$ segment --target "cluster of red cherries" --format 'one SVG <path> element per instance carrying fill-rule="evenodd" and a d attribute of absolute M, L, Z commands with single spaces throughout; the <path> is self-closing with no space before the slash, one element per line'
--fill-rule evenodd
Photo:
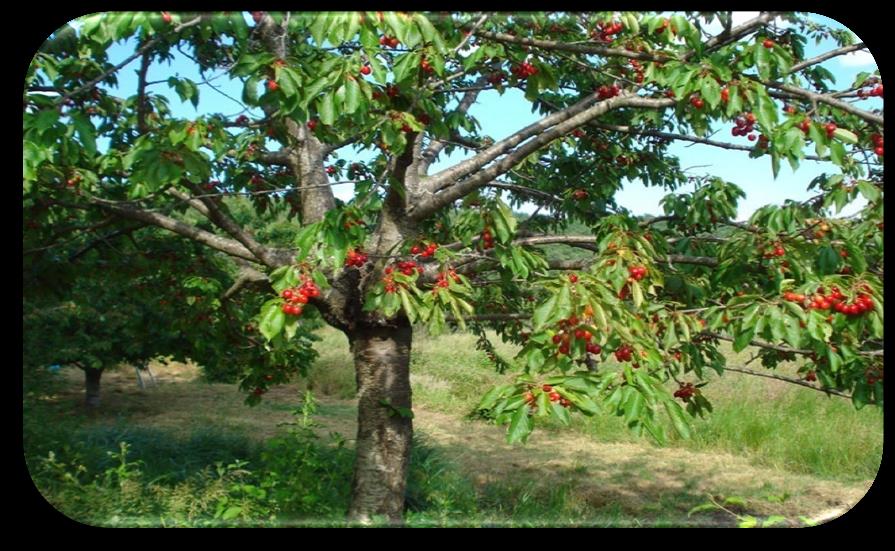
<path fill-rule="evenodd" d="M 596 91 L 598 99 L 606 99 L 614 97 L 618 95 L 620 91 L 620 87 L 616 84 L 612 84 L 611 86 L 602 85 L 598 87 Z"/>
<path fill-rule="evenodd" d="M 432 290 L 432 293 L 436 295 L 440 288 L 446 288 L 450 286 L 450 281 L 448 278 L 452 279 L 456 283 L 460 283 L 461 279 L 455 270 L 449 270 L 448 272 L 444 272 L 437 274 L 435 286 Z"/>
<path fill-rule="evenodd" d="M 642 266 L 633 266 L 628 269 L 631 278 L 637 281 L 642 280 L 646 276 L 647 272 L 647 268 Z"/>
<path fill-rule="evenodd" d="M 494 248 L 494 238 L 489 227 L 485 227 L 481 234 L 482 245 L 484 249 L 490 249 Z"/>
<path fill-rule="evenodd" d="M 879 134 L 875 133 L 871 135 L 871 139 L 875 145 L 874 151 L 876 155 L 882 157 L 884 153 L 884 142 L 883 137 Z"/>
<path fill-rule="evenodd" d="M 872 297 L 866 293 L 860 293 L 852 303 L 845 303 L 845 297 L 836 286 L 831 286 L 829 294 L 825 294 L 822 287 L 818 288 L 816 294 L 810 297 L 805 295 L 791 292 L 787 292 L 783 294 L 784 300 L 803 304 L 808 300 L 807 309 L 824 310 L 834 309 L 837 312 L 850 316 L 859 315 L 874 309 L 874 302 Z"/>
<path fill-rule="evenodd" d="M 423 268 L 419 266 L 413 261 L 402 261 L 397 263 L 397 269 L 404 275 L 409 276 L 413 275 L 414 271 L 420 274 L 424 273 L 423 272 Z M 393 273 L 394 268 L 390 267 L 386 267 L 384 272 L 387 276 Z"/>
<path fill-rule="evenodd" d="M 635 82 L 639 84 L 643 82 L 645 78 L 644 75 L 644 69 L 642 65 L 635 59 L 631 59 L 629 62 L 635 74 Z"/>
<path fill-rule="evenodd" d="M 512 68 L 511 71 L 519 80 L 523 80 L 527 78 L 536 74 L 538 70 L 535 66 L 528 62 L 522 62 L 522 63 Z"/>
<path fill-rule="evenodd" d="M 685 402 L 689 402 L 690 398 L 695 394 L 696 394 L 697 390 L 692 383 L 680 383 L 680 388 L 674 392 L 673 396 L 676 398 L 681 398 Z"/>
<path fill-rule="evenodd" d="M 428 246 L 425 242 L 421 244 L 412 246 L 410 250 L 411 254 L 420 256 L 426 258 L 433 256 L 437 250 L 439 246 L 435 243 L 429 243 Z"/>
<path fill-rule="evenodd" d="M 361 268 L 368 260 L 368 256 L 361 251 L 352 249 L 348 251 L 345 261 L 345 267 L 356 267 Z"/>
<path fill-rule="evenodd" d="M 614 353 L 615 357 L 618 362 L 624 362 L 631 361 L 632 357 L 633 349 L 630 345 L 626 344 L 622 344 Z"/>
<path fill-rule="evenodd" d="M 579 319 L 574 315 L 566 320 L 562 320 L 558 322 L 559 332 L 552 337 L 552 342 L 558 346 L 558 351 L 560 355 L 566 355 L 570 353 L 572 339 L 583 341 L 587 352 L 594 354 L 600 354 L 602 350 L 601 345 L 590 342 L 593 336 L 590 331 L 579 326 Z"/>
<path fill-rule="evenodd" d="M 553 388 L 551 385 L 545 384 L 540 388 L 544 393 L 548 393 L 548 397 L 551 402 L 558 402 L 563 407 L 567 408 L 571 406 L 571 402 L 567 399 L 563 397 L 557 392 Z M 529 406 L 536 407 L 536 398 L 533 392 L 527 391 L 524 396 L 526 402 Z"/>
<path fill-rule="evenodd" d="M 735 120 L 735 127 L 731 129 L 731 134 L 734 136 L 747 136 L 750 141 L 756 140 L 756 135 L 752 133 L 754 128 L 754 123 L 756 122 L 756 118 L 753 113 L 749 112 L 737 117 Z"/>
<path fill-rule="evenodd" d="M 623 24 L 620 22 L 602 22 L 598 24 L 598 29 L 594 29 L 591 33 L 591 37 L 595 40 L 606 43 L 612 42 L 617 34 L 621 32 L 624 28 Z"/>
<path fill-rule="evenodd" d="M 320 293 L 319 289 L 312 280 L 306 279 L 300 287 L 286 289 L 282 291 L 281 296 L 286 302 L 282 306 L 282 311 L 288 315 L 299 316 L 302 312 L 302 308 L 301 304 L 306 304 L 310 298 L 318 297 Z"/>
<path fill-rule="evenodd" d="M 767 259 L 776 257 L 780 257 L 785 255 L 785 250 L 780 242 L 774 244 L 774 249 L 763 254 L 763 257 Z"/>
<path fill-rule="evenodd" d="M 401 43 L 396 37 L 391 37 L 387 35 L 382 35 L 379 40 L 379 44 L 386 47 L 395 48 Z"/>
<path fill-rule="evenodd" d="M 869 97 L 883 97 L 883 86 L 877 77 L 871 77 L 865 81 L 857 92 L 857 96 L 863 99 Z M 869 87 L 869 90 L 864 89 Z"/>

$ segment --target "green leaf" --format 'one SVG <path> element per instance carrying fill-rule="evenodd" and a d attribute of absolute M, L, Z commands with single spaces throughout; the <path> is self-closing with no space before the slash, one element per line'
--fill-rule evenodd
<path fill-rule="evenodd" d="M 513 415 L 508 431 L 507 439 L 508 443 L 525 442 L 530 434 L 532 429 L 532 424 L 527 406 L 519 407 Z"/>
<path fill-rule="evenodd" d="M 850 131 L 843 128 L 836 128 L 833 134 L 833 137 L 843 142 L 851 144 L 858 144 L 858 138 L 855 134 Z"/>
<path fill-rule="evenodd" d="M 829 143 L 830 153 L 830 157 L 833 163 L 839 166 L 843 166 L 846 155 L 845 147 L 841 142 L 837 141 L 833 141 Z"/>
<path fill-rule="evenodd" d="M 742 332 L 736 336 L 733 344 L 733 348 L 735 352 L 739 352 L 743 350 L 748 346 L 754 335 L 754 326 L 750 326 L 752 327 L 744 328 Z"/>
<path fill-rule="evenodd" d="M 71 116 L 73 126 L 78 134 L 79 139 L 87 153 L 91 156 L 96 155 L 96 149 L 95 128 L 86 115 L 80 113 L 76 113 Z"/>
<path fill-rule="evenodd" d="M 535 309 L 532 320 L 535 331 L 539 331 L 555 319 L 555 311 L 558 300 L 558 295 L 552 295 L 547 301 Z"/>
<path fill-rule="evenodd" d="M 767 95 L 767 92 L 762 89 L 762 93 L 757 94 L 757 107 L 756 118 L 765 132 L 772 130 L 778 121 L 776 102 Z M 763 48 L 761 50 L 767 50 Z"/>
<path fill-rule="evenodd" d="M 711 76 L 707 76 L 702 79 L 700 83 L 700 89 L 702 97 L 706 100 L 713 109 L 719 105 L 721 101 L 721 91 L 720 86 L 716 80 Z"/>
<path fill-rule="evenodd" d="M 560 290 L 557 298 L 556 313 L 557 319 L 564 319 L 569 317 L 572 313 L 571 292 L 570 287 L 570 283 L 566 282 Z"/>
<path fill-rule="evenodd" d="M 417 51 L 412 51 L 398 56 L 393 67 L 395 82 L 399 83 L 403 81 L 411 75 L 413 70 L 418 68 L 421 60 L 421 54 Z"/>
<path fill-rule="evenodd" d="M 318 104 L 318 113 L 320 117 L 320 121 L 327 126 L 332 125 L 335 119 L 335 111 L 333 97 L 333 92 L 324 94 Z"/>
<path fill-rule="evenodd" d="M 357 111 L 358 107 L 360 106 L 361 96 L 361 90 L 357 80 L 349 79 L 345 86 L 345 101 L 344 106 L 346 114 L 352 114 Z"/>
<path fill-rule="evenodd" d="M 770 77 L 770 53 L 769 49 L 765 48 L 761 42 L 756 42 L 753 49 L 755 62 L 759 75 L 762 80 L 768 80 Z"/>
<path fill-rule="evenodd" d="M 825 245 L 817 251 L 816 266 L 820 275 L 829 275 L 834 274 L 839 271 L 841 257 L 838 252 L 829 245 Z"/>
<path fill-rule="evenodd" d="M 568 409 L 564 407 L 559 404 L 555 402 L 551 404 L 550 411 L 553 417 L 561 423 L 566 426 L 570 425 L 571 421 L 570 415 Z"/>
<path fill-rule="evenodd" d="M 272 299 L 266 303 L 262 308 L 259 329 L 268 341 L 273 340 L 283 329 L 285 322 L 285 314 L 281 308 L 281 302 L 277 299 Z"/>
<path fill-rule="evenodd" d="M 238 506 L 231 506 L 224 511 L 221 517 L 222 520 L 231 520 L 237 517 L 242 511 L 242 507 Z"/>
<path fill-rule="evenodd" d="M 310 31 L 315 43 L 321 47 L 324 43 L 324 38 L 326 34 L 326 31 L 329 25 L 331 16 L 325 12 L 317 14 L 310 26 Z"/>
<path fill-rule="evenodd" d="M 688 424 L 684 418 L 684 413 L 681 407 L 676 402 L 670 401 L 665 401 L 664 404 L 666 410 L 671 420 L 676 432 L 684 439 L 689 439 L 691 434 Z"/>
<path fill-rule="evenodd" d="M 634 281 L 631 285 L 632 297 L 635 308 L 639 308 L 643 302 L 643 294 L 642 289 L 638 281 Z"/>

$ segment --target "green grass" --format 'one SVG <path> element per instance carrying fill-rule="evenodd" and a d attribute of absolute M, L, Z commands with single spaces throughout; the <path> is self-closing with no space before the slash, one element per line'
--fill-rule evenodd
<path fill-rule="evenodd" d="M 243 525 L 342 526 L 350 492 L 353 451 L 342 441 L 313 436 L 301 427 L 260 442 L 251 424 L 226 422 L 235 415 L 225 403 L 217 412 L 179 412 L 180 424 L 161 427 L 133 423 L 141 408 L 123 409 L 116 422 L 83 413 L 52 397 L 60 388 L 59 379 L 41 378 L 25 381 L 24 430 L 26 456 L 34 481 L 52 504 L 79 521 L 97 525 L 194 526 Z M 416 434 L 409 477 L 406 519 L 410 526 L 676 526 L 688 521 L 682 513 L 706 500 L 692 476 L 680 476 L 683 487 L 669 488 L 652 465 L 649 453 L 610 465 L 571 464 L 558 469 L 549 482 L 535 471 L 520 470 L 496 479 L 474 480 L 469 466 L 453 463 L 451 452 L 424 433 Z M 870 480 L 876 476 L 882 451 L 882 414 L 876 407 L 855 411 L 849 401 L 779 382 L 731 373 L 704 388 L 716 409 L 706 420 L 697 420 L 692 440 L 672 440 L 669 446 L 712 453 L 728 452 L 745 457 L 755 465 L 841 482 Z M 458 418 L 469 412 L 488 387 L 513 376 L 497 374 L 482 352 L 476 350 L 473 335 L 449 334 L 435 338 L 416 332 L 411 365 L 415 405 Z M 316 393 L 347 399 L 355 395 L 354 371 L 345 336 L 329 329 L 320 331 L 319 358 L 304 385 Z M 599 442 L 653 444 L 630 434 L 619 417 L 600 415 L 590 418 L 577 415 L 572 427 L 548 427 L 581 439 L 582 435 Z M 576 483 L 593 477 L 625 489 L 634 480 L 648 485 L 640 505 L 623 507 L 611 492 L 587 493 Z M 719 492 L 734 491 L 752 503 L 787 491 L 776 484 L 714 488 Z M 355 413 L 350 403 L 319 404 L 315 415 L 328 419 L 350 419 Z M 191 387 L 186 394 L 204 410 L 230 391 L 221 386 L 202 394 Z M 269 401 L 254 414 L 265 418 L 293 406 Z M 512 358 L 515 348 L 496 342 L 499 353 Z M 728 353 L 730 361 L 742 364 L 747 356 Z M 731 522 L 731 518 L 705 516 L 706 522 Z M 666 468 L 687 470 L 684 462 Z"/>
<path fill-rule="evenodd" d="M 715 407 L 705 420 L 696 419 L 693 438 L 689 440 L 672 439 L 669 445 L 700 451 L 721 451 L 747 456 L 754 465 L 772 467 L 837 481 L 856 481 L 876 478 L 882 455 L 882 410 L 871 406 L 857 411 L 848 400 L 777 381 L 731 372 L 722 377 L 716 377 L 702 390 Z M 483 353 L 475 349 L 475 337 L 468 334 L 448 334 L 434 338 L 418 330 L 414 337 L 411 365 L 414 402 L 426 408 L 457 415 L 467 414 L 490 386 L 509 379 L 513 373 L 497 374 Z M 317 346 L 321 356 L 311 373 L 310 380 L 314 388 L 342 398 L 352 397 L 355 391 L 353 368 L 345 337 L 333 330 L 320 330 L 322 340 Z M 592 418 L 579 416 L 571 429 L 550 425 L 551 430 L 572 430 L 605 442 L 649 442 L 631 434 L 620 418 L 603 413 Z M 737 355 L 725 345 L 724 349 L 730 365 L 743 365 L 749 358 L 747 350 Z M 515 348 L 490 336 L 500 353 L 508 358 L 514 356 Z M 782 373 L 794 374 L 794 366 L 781 366 Z M 752 369 L 761 371 L 763 367 L 753 364 Z"/>

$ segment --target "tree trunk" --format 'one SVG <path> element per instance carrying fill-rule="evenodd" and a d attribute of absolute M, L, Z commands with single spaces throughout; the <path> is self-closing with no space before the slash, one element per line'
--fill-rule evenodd
<path fill-rule="evenodd" d="M 402 522 L 412 435 L 412 421 L 409 415 L 411 404 L 411 392 L 409 371 L 412 330 L 406 322 L 398 327 L 367 327 L 356 330 L 351 335 L 358 387 L 358 428 L 356 444 L 356 454 L 351 503 L 348 514 L 348 521 L 370 523 L 374 516 L 383 517 L 390 523 Z M 394 408 L 406 408 L 403 415 Z"/>
<path fill-rule="evenodd" d="M 85 403 L 87 407 L 94 408 L 98 407 L 100 404 L 100 381 L 102 373 L 101 369 L 84 368 L 85 376 L 85 382 L 86 398 Z"/>

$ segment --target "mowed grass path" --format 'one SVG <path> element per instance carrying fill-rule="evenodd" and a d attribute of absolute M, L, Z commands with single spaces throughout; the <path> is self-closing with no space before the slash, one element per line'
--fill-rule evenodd
<path fill-rule="evenodd" d="M 744 497 L 750 514 L 833 519 L 861 500 L 874 479 L 882 453 L 882 414 L 872 407 L 856 412 L 848 401 L 785 383 L 730 373 L 704 389 L 716 410 L 707 420 L 698 420 L 693 440 L 674 440 L 664 447 L 631 435 L 620 420 L 612 416 L 578 417 L 571 427 L 538 427 L 526 445 L 507 445 L 504 428 L 464 418 L 488 387 L 513 375 L 497 375 L 483 354 L 474 349 L 475 337 L 461 333 L 430 338 L 416 333 L 412 366 L 416 434 L 476 489 L 475 499 L 492 514 L 491 523 L 533 515 L 544 508 L 559 509 L 564 517 L 596 525 L 666 525 L 731 523 L 730 517 L 703 513 L 688 517 L 687 510 L 706 501 L 707 495 Z M 323 330 L 317 348 L 321 355 L 308 380 L 272 389 L 260 406 L 248 409 L 235 385 L 201 383 L 198 369 L 180 364 L 156 367 L 161 384 L 146 391 L 138 391 L 130 369 L 104 375 L 104 407 L 91 424 L 148 426 L 184 439 L 209 428 L 261 441 L 283 432 L 302 391 L 309 386 L 321 402 L 318 414 L 322 434 L 336 431 L 352 444 L 355 429 L 354 374 L 346 338 L 333 330 Z M 55 398 L 60 416 L 76 406 L 82 392 L 80 374 L 72 371 L 70 388 Z M 729 355 L 731 362 L 742 364 L 749 355 Z M 499 352 L 512 357 L 514 348 L 500 344 Z"/>

